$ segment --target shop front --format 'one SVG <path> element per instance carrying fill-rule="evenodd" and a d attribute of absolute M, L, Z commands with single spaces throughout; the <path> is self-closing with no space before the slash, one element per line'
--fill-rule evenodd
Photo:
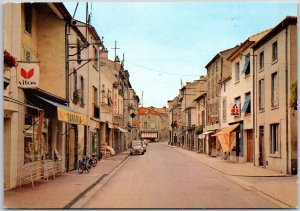
<path fill-rule="evenodd" d="M 26 96 L 35 106 L 44 109 L 38 113 L 34 110 L 29 108 L 25 115 L 24 138 L 24 164 L 28 162 L 32 162 L 40 160 L 49 160 L 56 161 L 59 159 L 64 160 L 63 167 L 66 171 L 77 169 L 78 157 L 78 127 L 83 127 L 86 123 L 86 115 L 79 113 L 65 105 L 60 98 L 56 98 L 52 95 L 48 95 L 42 92 L 38 94 L 27 93 Z"/>

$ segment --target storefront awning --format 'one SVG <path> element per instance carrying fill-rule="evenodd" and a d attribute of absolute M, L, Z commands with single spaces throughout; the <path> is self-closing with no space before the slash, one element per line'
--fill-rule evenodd
<path fill-rule="evenodd" d="M 235 124 L 229 126 L 225 128 L 213 135 L 211 136 L 215 136 L 228 134 L 238 127 L 239 125 L 239 123 Z"/>
<path fill-rule="evenodd" d="M 120 130 L 120 132 L 126 133 L 128 132 L 124 129 L 120 127 L 116 127 Z"/>
<path fill-rule="evenodd" d="M 213 131 L 208 131 L 203 133 L 200 135 L 205 135 L 215 132 Z"/>
<path fill-rule="evenodd" d="M 44 98 L 37 95 L 34 95 L 37 97 L 45 102 L 46 102 L 56 107 L 57 108 L 57 112 L 58 120 L 64 122 L 80 125 L 86 125 L 86 115 L 79 113 L 69 107 L 52 101 Z"/>
<path fill-rule="evenodd" d="M 232 132 L 240 125 L 238 124 L 240 123 L 229 126 L 225 128 L 213 135 L 217 137 L 217 139 L 221 145 L 223 152 L 230 152 L 236 144 L 236 140 L 235 136 L 236 136 L 235 132 Z"/>

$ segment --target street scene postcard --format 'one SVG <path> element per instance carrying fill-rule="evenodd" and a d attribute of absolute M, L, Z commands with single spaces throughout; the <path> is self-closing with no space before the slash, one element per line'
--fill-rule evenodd
<path fill-rule="evenodd" d="M 2 124 L 3 172 L 3 209 L 231 209 L 298 209 L 298 106 L 297 101 L 298 59 L 298 43 L 297 14 L 299 6 L 296 2 L 207 2 L 200 1 L 110 2 L 27 2 L 2 2 L 3 68 Z"/>

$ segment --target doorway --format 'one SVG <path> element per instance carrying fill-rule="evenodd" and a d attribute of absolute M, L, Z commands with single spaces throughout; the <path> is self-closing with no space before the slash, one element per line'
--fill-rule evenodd
<path fill-rule="evenodd" d="M 253 162 L 253 130 L 247 130 L 247 162 Z"/>
<path fill-rule="evenodd" d="M 68 170 L 73 170 L 77 169 L 77 165 L 78 147 L 78 142 L 77 127 L 76 125 L 72 125 L 69 132 L 69 161 Z"/>
<path fill-rule="evenodd" d="M 264 166 L 264 145 L 263 147 L 264 139 L 264 126 L 260 126 L 259 129 L 259 166 Z"/>

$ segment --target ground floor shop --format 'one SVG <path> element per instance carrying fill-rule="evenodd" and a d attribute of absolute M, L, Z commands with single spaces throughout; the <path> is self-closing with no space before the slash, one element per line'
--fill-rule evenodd
<path fill-rule="evenodd" d="M 86 116 L 67 107 L 65 100 L 45 92 L 36 90 L 35 92 L 31 91 L 22 91 L 20 99 L 24 99 L 24 101 L 15 101 L 18 105 L 18 110 L 12 112 L 7 109 L 4 121 L 5 159 L 4 166 L 5 176 L 4 180 L 5 188 L 8 189 L 16 187 L 19 183 L 30 182 L 19 180 L 23 173 L 22 169 L 26 166 L 35 164 L 40 167 L 45 163 L 53 162 L 58 163 L 62 171 L 66 169 L 76 169 L 78 149 L 78 128 L 83 127 L 86 123 Z M 44 174 L 41 169 L 41 174 Z"/>

